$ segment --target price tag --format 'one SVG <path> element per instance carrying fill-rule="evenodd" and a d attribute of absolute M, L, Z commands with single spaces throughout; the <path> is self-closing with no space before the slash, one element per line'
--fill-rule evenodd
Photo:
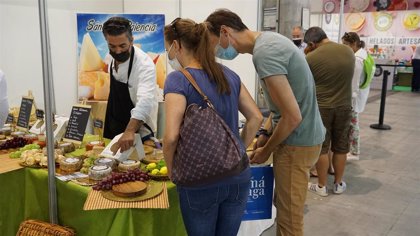
<path fill-rule="evenodd" d="M 6 120 L 6 124 L 12 124 L 14 120 L 14 116 L 10 113 L 9 113 Z"/>
<path fill-rule="evenodd" d="M 36 109 L 36 115 L 37 119 L 44 119 L 44 111 L 40 109 Z"/>
<path fill-rule="evenodd" d="M 83 141 L 83 136 L 84 136 L 89 117 L 90 116 L 91 106 L 85 105 L 76 105 L 72 107 L 72 109 L 64 137 L 65 142 L 66 141 L 80 143 Z"/>
<path fill-rule="evenodd" d="M 93 120 L 93 125 L 95 128 L 99 128 L 102 129 L 103 127 L 103 121 L 98 119 L 94 119 L 96 120 Z"/>
<path fill-rule="evenodd" d="M 29 122 L 32 108 L 33 104 L 33 99 L 31 98 L 26 97 L 22 97 L 22 99 L 18 117 L 17 122 L 17 126 L 24 129 L 28 129 L 29 127 Z"/>

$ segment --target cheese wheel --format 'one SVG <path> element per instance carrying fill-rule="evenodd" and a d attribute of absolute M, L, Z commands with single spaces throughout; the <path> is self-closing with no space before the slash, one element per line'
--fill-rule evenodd
<path fill-rule="evenodd" d="M 88 173 L 90 179 L 95 180 L 101 180 L 106 177 L 112 173 L 112 169 L 111 168 L 107 166 L 101 165 L 99 166 L 95 165 L 91 167 L 90 166 Z"/>
<path fill-rule="evenodd" d="M 95 160 L 94 164 L 97 165 L 101 165 L 110 167 L 111 169 L 115 169 L 117 166 L 117 161 L 115 159 L 111 158 L 100 158 L 96 160 Z"/>
<path fill-rule="evenodd" d="M 73 172 L 78 171 L 81 167 L 82 163 L 81 159 L 73 157 L 68 157 L 70 158 L 66 158 L 60 162 L 60 169 L 67 172 Z"/>
<path fill-rule="evenodd" d="M 123 172 L 127 172 L 134 169 L 139 168 L 140 164 L 140 162 L 136 160 L 128 160 L 121 162 L 118 166 L 118 170 Z"/>

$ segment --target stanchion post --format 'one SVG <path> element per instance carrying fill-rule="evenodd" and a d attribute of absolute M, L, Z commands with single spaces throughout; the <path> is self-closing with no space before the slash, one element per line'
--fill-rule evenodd
<path fill-rule="evenodd" d="M 387 70 L 386 69 L 383 73 L 383 79 L 381 95 L 380 108 L 379 119 L 379 123 L 377 124 L 371 124 L 370 127 L 374 129 L 385 130 L 390 130 L 391 128 L 389 125 L 383 124 L 385 108 L 386 96 L 387 91 L 388 77 L 390 74 L 391 73 Z"/>

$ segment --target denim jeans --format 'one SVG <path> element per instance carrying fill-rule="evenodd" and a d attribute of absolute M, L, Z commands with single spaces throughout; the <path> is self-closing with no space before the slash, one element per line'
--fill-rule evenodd
<path fill-rule="evenodd" d="M 189 188 L 177 187 L 182 215 L 187 232 L 189 236 L 213 236 L 217 235 L 230 236 L 236 236 L 239 229 L 246 205 L 250 186 L 250 182 L 239 184 L 234 184 L 205 188 Z"/>

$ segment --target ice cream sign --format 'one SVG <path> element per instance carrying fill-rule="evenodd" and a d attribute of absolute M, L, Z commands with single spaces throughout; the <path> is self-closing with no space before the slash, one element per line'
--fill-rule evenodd
<path fill-rule="evenodd" d="M 165 54 L 164 47 L 164 39 L 163 32 L 165 20 L 164 15 L 158 14 L 106 14 L 84 13 L 77 13 L 77 20 L 78 42 L 78 96 L 80 100 L 102 101 L 108 99 L 110 83 L 110 79 L 107 68 L 111 60 L 107 43 L 102 33 L 103 23 L 112 16 L 122 16 L 130 20 L 133 33 L 134 45 L 140 48 L 150 56 L 156 65 L 157 81 L 159 88 L 162 90 L 166 76 L 166 57 L 161 55 Z"/>

